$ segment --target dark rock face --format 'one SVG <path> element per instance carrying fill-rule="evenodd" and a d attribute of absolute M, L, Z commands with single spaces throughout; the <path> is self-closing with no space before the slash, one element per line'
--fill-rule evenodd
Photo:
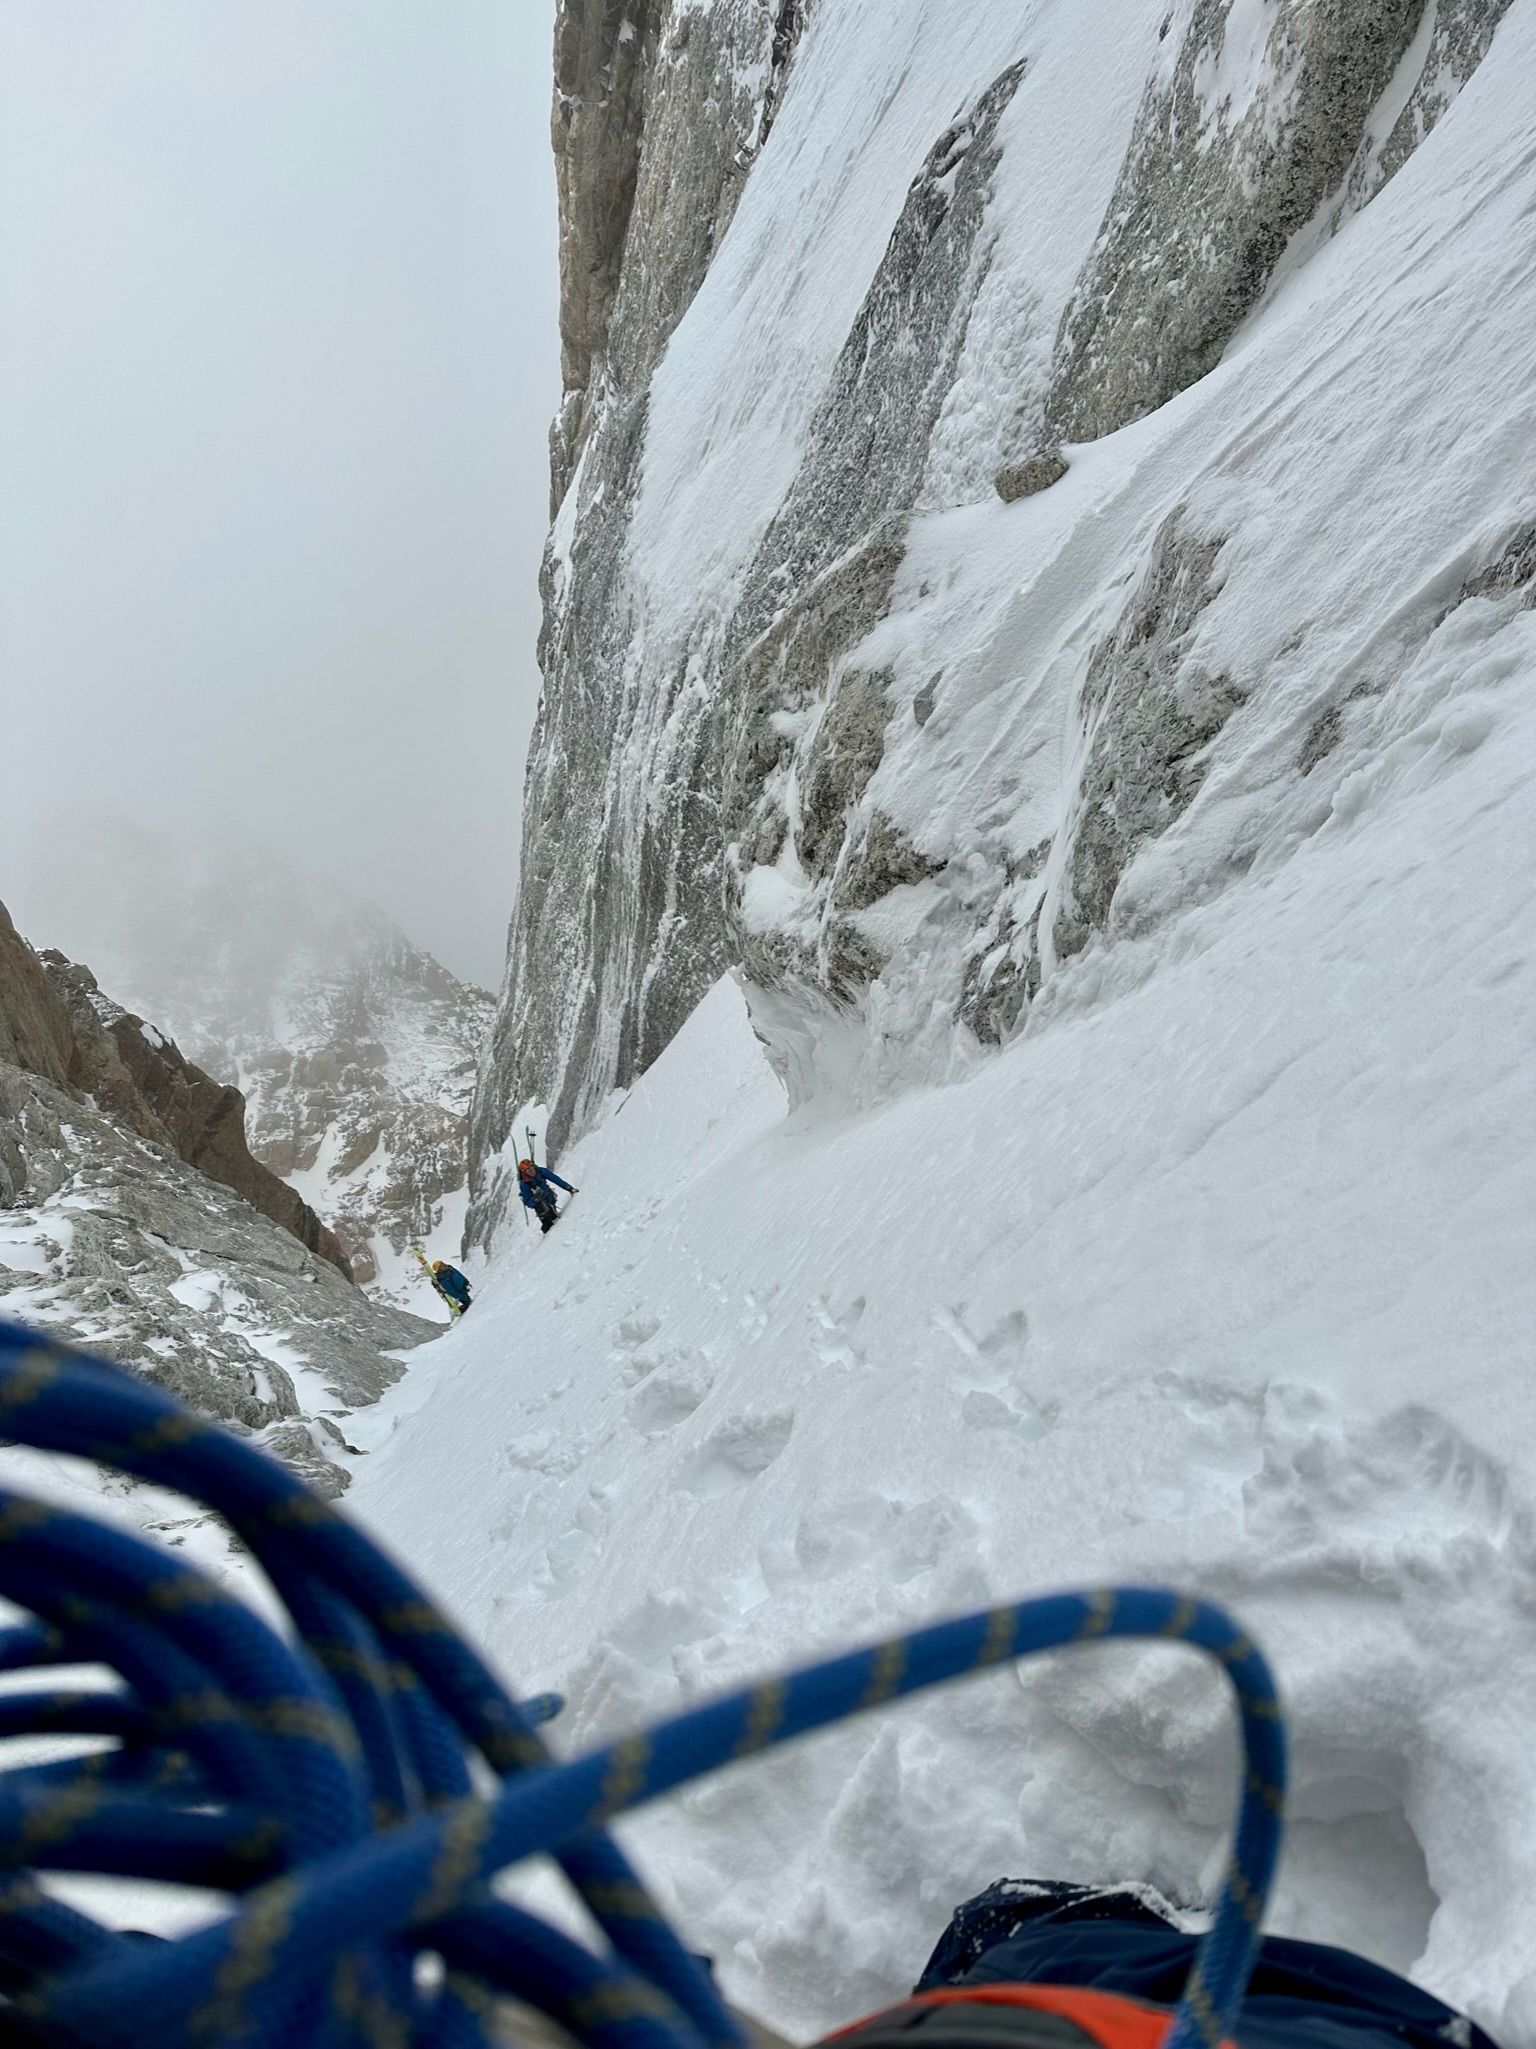
<path fill-rule="evenodd" d="M 778 13 L 761 0 L 718 0 L 709 8 L 619 7 L 610 0 L 563 0 L 557 16 L 555 130 L 560 199 L 565 397 L 552 436 L 553 499 L 572 546 L 545 559 L 541 662 L 546 684 L 529 760 L 519 892 L 502 1003 L 471 1120 L 471 1161 L 484 1161 L 509 1139 L 522 1104 L 546 1103 L 553 1147 L 662 1050 L 727 960 L 720 909 L 719 741 L 694 679 L 674 665 L 653 689 L 637 692 L 630 664 L 635 627 L 623 564 L 647 421 L 647 382 L 703 278 L 730 220 L 759 143 L 768 80 L 777 75 L 781 97 L 797 26 L 781 38 L 782 62 L 773 70 Z M 640 807 L 625 800 L 638 781 L 647 789 Z"/>
<path fill-rule="evenodd" d="M 41 957 L 48 979 L 68 1017 L 74 1038 L 68 1083 L 92 1096 L 117 1123 L 166 1147 L 199 1172 L 226 1186 L 351 1280 L 350 1260 L 333 1233 L 316 1217 L 295 1190 L 253 1159 L 245 1137 L 245 1099 L 238 1089 L 218 1083 L 184 1058 L 177 1047 L 146 1023 L 103 998 L 90 971 L 51 951 Z"/>
<path fill-rule="evenodd" d="M 1026 70 L 1021 62 L 1006 69 L 965 113 L 938 137 L 913 182 L 870 288 L 848 335 L 808 438 L 807 456 L 759 549 L 736 630 L 747 641 L 808 594 L 855 548 L 916 503 L 932 431 L 955 376 L 975 299 L 990 265 L 991 246 L 981 233 L 1000 155 L 997 130 Z M 880 608 L 849 618 L 848 645 L 880 615 Z"/>
<path fill-rule="evenodd" d="M 1240 110 L 1217 98 L 1209 73 L 1218 68 L 1232 18 L 1229 0 L 1201 0 L 1180 50 L 1170 84 L 1150 88 L 1104 226 L 1062 324 L 1045 418 L 1051 440 L 1091 441 L 1155 409 L 1212 369 L 1241 321 L 1258 301 L 1288 243 L 1345 176 L 1360 144 L 1368 115 L 1405 53 L 1425 0 L 1286 0 L 1270 31 L 1266 58 L 1279 87 Z"/>
<path fill-rule="evenodd" d="M 1193 624 L 1219 588 L 1214 575 L 1222 542 L 1189 535 L 1175 511 L 1160 529 L 1143 582 L 1115 631 L 1090 657 L 1082 708 L 1083 723 L 1092 736 L 1070 846 L 1068 879 L 1054 929 L 1057 957 L 1073 955 L 1108 924 L 1118 883 L 1140 843 L 1168 830 L 1191 804 L 1209 767 L 1207 750 L 1245 695 L 1230 678 L 1206 676 L 1187 659 Z"/>
<path fill-rule="evenodd" d="M 1365 204 L 1401 167 L 1429 135 L 1454 98 L 1485 58 L 1510 0 L 1437 0 L 1420 15 L 1418 35 L 1428 43 L 1408 99 L 1384 138 L 1368 128 L 1345 182 L 1343 200 L 1330 212 L 1329 227 L 1336 228 L 1347 214 Z"/>
<path fill-rule="evenodd" d="M 566 574 L 546 562 L 546 628 L 541 652 L 546 675 L 567 679 L 567 688 L 545 688 L 530 755 L 518 904 L 510 937 L 507 979 L 471 1116 L 470 1161 L 482 1161 L 505 1143 L 525 1103 L 547 1104 L 552 1148 L 592 1115 L 611 1087 L 644 1071 L 726 964 L 720 916 L 721 859 L 715 739 L 694 684 L 676 669 L 648 699 L 635 692 L 629 666 L 632 622 L 620 571 L 645 409 L 643 397 L 614 404 L 587 453 L 575 491 L 589 508 Z M 601 1040 L 605 1058 L 596 1068 L 575 1052 Z"/>
<path fill-rule="evenodd" d="M 768 49 L 783 46 L 779 91 L 799 26 L 786 23 L 776 37 L 758 0 L 741 0 L 704 10 L 676 10 L 665 0 L 622 6 L 615 0 L 563 0 L 556 17 L 553 134 L 560 219 L 562 369 L 565 395 L 552 438 L 552 501 L 557 510 L 573 478 L 579 454 L 614 402 L 640 390 L 701 282 L 730 218 L 757 145 L 762 107 L 740 80 Z M 641 261 L 625 261 L 632 247 L 646 252 Z"/>
<path fill-rule="evenodd" d="M 811 0 L 779 0 L 771 51 L 771 73 L 764 101 L 758 140 L 759 149 L 766 142 L 786 86 L 791 62 L 805 26 Z"/>
<path fill-rule="evenodd" d="M 1526 607 L 1536 609 L 1536 522 L 1521 527 L 1489 563 L 1466 580 L 1458 601 L 1476 597 L 1501 597 L 1520 592 Z"/>
<path fill-rule="evenodd" d="M 1093 440 L 1153 410 L 1214 368 L 1238 327 L 1261 298 L 1293 236 L 1313 222 L 1330 232 L 1371 199 L 1419 146 L 1486 54 L 1509 0 L 1286 0 L 1269 31 L 1265 62 L 1277 88 L 1238 109 L 1212 91 L 1234 12 L 1230 0 L 1201 0 L 1181 45 L 1171 82 L 1149 88 L 1108 214 L 1062 323 L 1042 430 L 1051 440 Z M 1372 116 L 1418 34 L 1425 44 L 1416 82 L 1386 135 L 1374 133 Z"/>
<path fill-rule="evenodd" d="M 660 8 L 657 0 L 631 10 L 610 0 L 570 0 L 557 14 L 554 57 L 555 88 L 552 125 L 561 229 L 561 334 L 563 379 L 567 395 L 585 395 L 607 330 L 618 285 L 638 172 L 647 83 L 654 63 Z M 580 403 L 573 406 L 570 428 L 558 430 L 567 446 L 556 450 L 556 502 L 563 492 L 580 426 Z"/>
<path fill-rule="evenodd" d="M 18 934 L 4 906 L 0 904 L 0 1061 L 29 1071 L 59 1085 L 68 1085 L 75 1051 L 74 1034 L 68 1014 L 52 988 L 35 953 Z"/>
<path fill-rule="evenodd" d="M 314 1411 L 317 1398 L 341 1413 L 376 1400 L 402 1371 L 391 1354 L 435 1334 L 437 1327 L 370 1301 L 351 1283 L 340 1247 L 294 1192 L 253 1161 L 244 1141 L 242 1095 L 212 1081 L 147 1024 L 103 998 L 91 973 L 56 954 L 35 956 L 0 910 L 0 1312 L 110 1352 L 120 1362 L 238 1430 L 255 1433 L 328 1495 L 349 1484 L 332 1421 Z"/>

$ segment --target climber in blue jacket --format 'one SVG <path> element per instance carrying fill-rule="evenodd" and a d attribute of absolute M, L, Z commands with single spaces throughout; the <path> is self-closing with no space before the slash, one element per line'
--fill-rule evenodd
<path fill-rule="evenodd" d="M 548 1233 L 559 1214 L 553 1188 L 558 1187 L 574 1195 L 578 1190 L 547 1166 L 538 1166 L 531 1158 L 519 1160 L 519 1195 L 524 1206 L 539 1218 L 542 1232 Z"/>

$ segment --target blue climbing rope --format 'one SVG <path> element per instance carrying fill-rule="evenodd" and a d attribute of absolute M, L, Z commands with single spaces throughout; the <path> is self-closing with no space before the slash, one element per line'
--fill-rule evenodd
<path fill-rule="evenodd" d="M 1243 1747 L 1238 1823 L 1225 1882 L 1168 2035 L 1167 2049 L 1214 2049 L 1230 2033 L 1252 1965 L 1281 1837 L 1286 1742 L 1274 1682 L 1261 1654 L 1221 1609 L 1156 1588 L 1059 1594 L 963 1617 L 751 1687 L 562 1764 L 535 1733 L 552 1701 L 515 1702 L 407 1575 L 282 1465 L 111 1363 L 0 1323 L 0 1439 L 94 1459 L 216 1509 L 266 1572 L 289 1614 L 286 1636 L 172 1552 L 0 1487 L 0 1595 L 28 1616 L 0 1629 L 0 1672 L 38 1674 L 37 1684 L 0 1695 L 0 1737 L 85 1734 L 109 1746 L 76 1758 L 0 1771 L 0 2035 L 71 2049 L 369 2049 L 390 2043 L 480 2049 L 497 2039 L 496 2001 L 514 1997 L 596 2049 L 721 2049 L 741 2036 L 705 1973 L 670 1929 L 605 1828 L 614 1817 L 705 1773 L 851 1715 L 1036 1652 L 1126 1637 L 1191 1644 L 1223 1665 L 1237 1700 Z M 131 1938 L 49 1896 L 41 1872 L 126 1875 L 228 1894 L 230 1910 L 210 1925 L 168 1943 Z M 493 1877 L 535 1853 L 556 1857 L 606 1940 L 591 1950 L 494 1896 Z M 53 1683 L 48 1675 L 76 1666 L 110 1667 L 120 1685 Z"/>

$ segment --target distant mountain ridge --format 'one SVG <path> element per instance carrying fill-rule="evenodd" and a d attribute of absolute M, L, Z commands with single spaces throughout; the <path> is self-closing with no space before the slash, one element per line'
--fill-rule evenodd
<path fill-rule="evenodd" d="M 427 1241 L 451 1256 L 461 1243 L 467 1172 L 467 1112 L 480 1050 L 495 1006 L 489 993 L 464 985 L 374 906 L 318 887 L 262 850 L 188 850 L 138 828 L 105 823 L 86 835 L 53 885 L 61 899 L 62 920 L 112 988 L 165 1026 L 200 1067 L 244 1093 L 250 1150 L 264 1166 L 290 1183 L 336 1234 L 357 1281 L 385 1299 L 420 1306 L 423 1290 L 410 1246 Z"/>
<path fill-rule="evenodd" d="M 189 1061 L 155 1028 L 103 995 L 92 972 L 53 949 L 38 955 L 19 937 L 5 907 L 0 904 L 0 1058 L 66 1089 L 86 1094 L 97 1108 L 136 1136 L 158 1143 L 200 1172 L 232 1190 L 350 1280 L 352 1264 L 339 1242 L 295 1191 L 253 1157 L 246 1143 L 243 1100 L 238 1090 L 218 1084 Z"/>
<path fill-rule="evenodd" d="M 433 1335 L 433 1325 L 372 1300 L 350 1282 L 348 1254 L 296 1192 L 257 1161 L 246 1145 L 242 1096 L 203 1073 L 162 1032 L 102 994 L 91 971 L 56 953 L 34 953 L 0 906 L 0 1315 L 91 1345 L 237 1429 L 254 1433 L 329 1496 L 348 1485 L 346 1415 L 373 1402 L 401 1373 L 398 1353 Z"/>

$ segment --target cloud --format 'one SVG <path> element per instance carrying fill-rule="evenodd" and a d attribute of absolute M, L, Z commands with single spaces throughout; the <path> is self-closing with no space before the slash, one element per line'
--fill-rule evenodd
<path fill-rule="evenodd" d="M 536 700 L 537 562 L 547 511 L 545 428 L 557 396 L 554 197 L 548 154 L 549 9 L 474 0 L 433 8 L 412 0 L 112 0 L 0 0 L 0 646 L 8 794 L 6 874 L 46 815 L 109 811 L 184 834 L 233 827 L 271 840 L 314 875 L 376 899 L 454 969 L 494 983 L 513 897 L 523 754 Z"/>

